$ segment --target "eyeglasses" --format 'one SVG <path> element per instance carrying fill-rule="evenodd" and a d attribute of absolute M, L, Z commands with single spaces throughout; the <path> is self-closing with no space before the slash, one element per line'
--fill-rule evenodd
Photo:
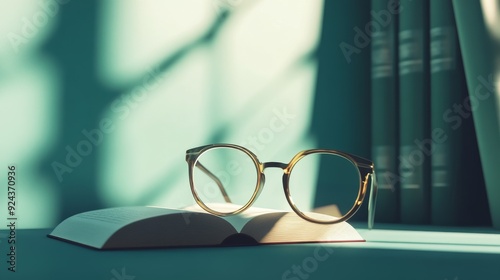
<path fill-rule="evenodd" d="M 367 192 L 368 181 L 371 181 L 368 209 L 368 228 L 373 228 L 377 187 L 373 162 L 366 159 L 347 153 L 334 150 L 320 149 L 313 149 L 301 151 L 293 157 L 289 163 L 275 162 L 260 162 L 255 154 L 243 147 L 231 144 L 212 144 L 186 150 L 186 159 L 189 169 L 189 179 L 192 193 L 197 204 L 206 211 L 215 215 L 222 216 L 234 215 L 243 212 L 251 206 L 262 191 L 265 180 L 264 169 L 269 168 L 279 168 L 283 170 L 282 184 L 288 203 L 295 213 L 304 219 L 314 223 L 331 224 L 342 222 L 352 217 L 361 206 Z M 315 185 L 317 192 L 321 189 L 321 193 L 315 193 L 311 187 Z"/>

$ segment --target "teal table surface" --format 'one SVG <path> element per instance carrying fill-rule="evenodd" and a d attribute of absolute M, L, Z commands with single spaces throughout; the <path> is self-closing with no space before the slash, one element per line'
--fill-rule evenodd
<path fill-rule="evenodd" d="M 391 229 L 359 230 L 367 242 L 345 243 L 277 245 L 229 247 L 157 249 L 100 251 L 48 238 L 49 229 L 21 229 L 16 232 L 15 272 L 9 271 L 9 256 L 8 231 L 0 231 L 0 279 L 101 279 L 105 280 L 180 279 L 288 279 L 292 280 L 315 279 L 420 279 L 431 280 L 500 279 L 500 234 L 494 232 L 476 233 L 395 230 Z"/>

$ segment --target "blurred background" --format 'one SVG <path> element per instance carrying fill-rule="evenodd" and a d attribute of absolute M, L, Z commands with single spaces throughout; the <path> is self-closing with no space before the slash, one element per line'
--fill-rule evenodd
<path fill-rule="evenodd" d="M 0 182 L 6 182 L 7 166 L 15 164 L 17 171 L 17 215 L 20 228 L 51 227 L 72 214 L 99 208 L 130 205 L 159 205 L 167 207 L 179 207 L 195 203 L 189 189 L 185 151 L 190 148 L 210 143 L 225 142 L 243 145 L 258 155 L 261 161 L 288 161 L 300 150 L 316 147 L 337 149 L 370 158 L 369 90 L 370 86 L 370 51 L 368 45 L 359 45 L 355 52 L 345 52 L 340 43 L 354 45 L 357 27 L 363 27 L 370 19 L 369 7 L 346 1 L 297 0 L 260 1 L 256 0 L 110 1 L 43 0 L 0 3 L 0 156 Z M 270 170 L 265 188 L 258 201 L 257 206 L 289 209 L 281 185 L 281 172 Z M 312 200 L 319 195 L 310 187 L 302 195 Z M 3 192 L 0 205 L 6 205 Z M 7 214 L 2 208 L 0 218 Z"/>

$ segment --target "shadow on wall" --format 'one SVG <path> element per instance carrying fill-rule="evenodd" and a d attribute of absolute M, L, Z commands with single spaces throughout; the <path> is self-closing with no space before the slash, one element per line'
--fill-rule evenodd
<path fill-rule="evenodd" d="M 100 163 L 100 145 L 103 136 L 101 131 L 105 131 L 110 124 L 103 119 L 103 114 L 113 100 L 117 99 L 121 94 L 129 91 L 142 82 L 143 76 L 121 88 L 109 88 L 103 85 L 96 74 L 98 66 L 97 53 L 99 44 L 98 39 L 98 20 L 102 3 L 96 0 L 73 2 L 69 5 L 60 6 L 61 10 L 58 25 L 42 51 L 47 53 L 55 60 L 61 74 L 61 93 L 58 106 L 60 113 L 59 134 L 53 150 L 49 151 L 41 163 L 41 171 L 58 181 L 60 202 L 59 220 L 80 212 L 105 207 L 98 193 L 98 185 L 97 181 Z M 199 47 L 210 43 L 215 37 L 230 15 L 227 11 L 223 10 L 203 35 L 182 47 L 158 64 L 158 72 L 167 72 L 193 50 Z M 165 182 L 160 182 L 153 190 L 136 203 L 143 204 L 162 191 Z M 178 170 L 173 170 L 164 177 L 171 178 L 179 175 Z M 225 134 L 222 129 L 217 134 Z M 215 134 L 213 138 L 220 138 Z"/>
<path fill-rule="evenodd" d="M 102 3 L 96 0 L 73 2 L 69 5 L 61 6 L 57 26 L 42 51 L 51 56 L 57 65 L 61 74 L 61 92 L 59 100 L 59 134 L 53 150 L 47 152 L 40 164 L 41 171 L 53 179 L 59 188 L 60 208 L 58 221 L 76 213 L 105 207 L 99 193 L 98 177 L 99 173 L 102 135 L 98 133 L 98 128 L 103 131 L 110 125 L 104 121 L 103 115 L 112 102 L 141 83 L 143 77 L 118 88 L 111 88 L 103 84 L 97 75 L 98 61 L 98 21 Z M 313 116 L 310 131 L 316 138 L 318 147 L 337 149 L 370 158 L 369 146 L 370 136 L 369 69 L 370 53 L 368 46 L 352 56 L 350 63 L 339 46 L 342 41 L 352 45 L 356 34 L 354 27 L 363 28 L 370 21 L 369 4 L 364 7 L 347 1 L 325 1 L 321 39 L 318 49 L 300 59 L 285 74 L 290 75 L 301 65 L 307 64 L 316 59 L 318 63 L 318 74 L 316 82 Z M 168 72 L 194 50 L 211 44 L 231 15 L 229 11 L 222 11 L 203 35 L 186 44 L 158 63 L 158 72 Z M 173 169 L 134 202 L 139 205 L 146 204 L 164 191 L 165 182 L 172 180 L 184 173 Z M 331 195 L 340 195 L 331 193 L 324 182 L 329 179 L 329 174 L 320 169 L 315 205 L 320 206 L 325 203 L 321 198 Z M 211 142 L 220 142 L 231 128 L 231 123 L 220 123 L 207 140 Z M 361 210 L 354 219 L 365 219 L 366 211 Z"/>
<path fill-rule="evenodd" d="M 357 29 L 364 30 L 366 25 L 370 22 L 370 5 L 361 5 L 354 1 L 324 1 L 324 7 L 321 38 L 317 54 L 318 68 L 312 124 L 310 129 L 312 134 L 316 137 L 318 147 L 329 148 L 344 151 L 370 159 L 370 140 L 371 136 L 370 125 L 370 52 L 369 37 L 365 45 L 355 43 L 359 40 Z M 328 197 L 337 197 L 336 201 L 342 201 L 346 205 L 339 205 L 342 209 L 353 205 L 352 198 L 346 196 L 349 192 L 336 192 L 328 186 L 328 181 L 334 179 L 337 183 L 350 179 L 341 177 L 331 178 L 331 169 L 324 161 L 320 166 L 318 181 L 316 188 L 315 207 L 327 205 Z M 357 220 L 366 220 L 367 214 L 367 200 L 362 208 L 352 219 Z M 356 52 L 351 53 L 341 48 L 341 44 L 347 44 L 356 48 Z M 352 185 L 347 182 L 341 185 Z"/>

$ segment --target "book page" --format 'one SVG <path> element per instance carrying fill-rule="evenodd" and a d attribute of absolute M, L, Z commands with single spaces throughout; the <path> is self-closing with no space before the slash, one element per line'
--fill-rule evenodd
<path fill-rule="evenodd" d="M 137 221 L 159 216 L 176 213 L 183 213 L 186 211 L 163 208 L 138 206 L 136 207 L 121 207 L 104 209 L 81 213 L 68 218 L 62 222 L 51 232 L 49 236 L 67 240 L 98 248 L 101 248 L 108 239 L 117 231 L 124 226 Z"/>
<path fill-rule="evenodd" d="M 251 207 L 242 213 L 235 215 L 228 216 L 222 217 L 222 218 L 232 224 L 235 229 L 239 232 L 241 232 L 243 228 L 249 221 L 258 216 L 259 216 L 270 213 L 285 213 L 287 212 L 276 210 L 267 209 L 263 208 Z"/>
<path fill-rule="evenodd" d="M 281 212 L 286 213 L 286 212 L 278 210 L 264 208 L 254 207 L 250 207 L 250 208 L 241 213 L 235 215 L 221 216 L 221 218 L 225 220 L 231 224 L 235 228 L 237 232 L 241 232 L 244 226 L 252 219 L 257 216 L 262 215 L 268 213 L 277 213 Z M 217 209 L 221 209 L 225 212 L 229 212 L 234 211 L 241 208 L 243 206 L 229 203 L 219 203 L 215 204 L 210 204 L 206 206 L 211 207 Z M 207 212 L 197 205 L 193 205 L 183 209 L 186 210 L 207 213 Z"/>
<path fill-rule="evenodd" d="M 79 214 L 74 217 L 81 219 L 90 219 L 91 221 L 95 221 L 107 223 L 111 224 L 122 225 L 138 220 L 156 216 L 179 212 L 183 212 L 185 211 L 164 208 L 156 207 L 119 207 L 86 212 Z"/>
<path fill-rule="evenodd" d="M 300 217 L 294 212 L 270 213 L 259 215 L 245 225 L 241 232 L 253 237 L 258 243 L 296 243 L 319 242 L 361 242 L 365 241 L 353 227 L 346 222 L 341 222 L 333 224 L 322 224 L 310 222 Z M 322 214 L 314 213 L 317 216 Z"/>

